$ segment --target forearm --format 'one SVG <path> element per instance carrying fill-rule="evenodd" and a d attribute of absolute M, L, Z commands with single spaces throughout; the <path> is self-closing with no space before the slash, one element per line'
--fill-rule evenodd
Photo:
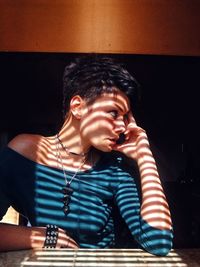
<path fill-rule="evenodd" d="M 143 152 L 137 161 L 139 169 L 141 180 L 142 201 L 141 208 L 141 214 L 142 218 L 152 226 L 161 229 L 170 230 L 172 227 L 171 217 L 168 204 L 162 187 L 157 168 L 154 158 L 148 145 L 142 147 Z"/>
<path fill-rule="evenodd" d="M 0 251 L 20 250 L 25 249 L 40 248 L 44 247 L 44 243 L 47 236 L 46 235 L 47 228 L 45 227 L 30 227 L 22 226 L 7 224 L 0 223 Z M 79 247 L 76 241 L 66 234 L 65 230 L 58 228 L 58 236 L 56 242 L 56 248 L 77 248 Z"/>
<path fill-rule="evenodd" d="M 18 250 L 36 248 L 42 248 L 44 243 L 46 230 L 45 227 L 28 227 L 1 223 L 0 226 L 0 251 Z"/>
<path fill-rule="evenodd" d="M 171 217 L 167 201 L 162 187 L 157 168 L 152 152 L 151 152 L 147 135 L 144 129 L 138 127 L 131 113 L 130 112 L 129 123 L 125 132 L 126 140 L 122 145 L 116 145 L 115 150 L 119 151 L 126 155 L 129 158 L 137 162 L 140 174 L 141 190 L 142 195 L 140 200 L 133 194 L 137 194 L 137 188 L 132 192 L 132 203 L 133 209 L 131 214 L 129 203 L 125 209 L 121 209 L 132 233 L 139 244 L 146 250 L 155 255 L 167 255 L 171 249 L 173 236 L 172 229 Z M 127 198 L 130 194 L 128 192 L 128 186 L 126 190 Z M 123 203 L 128 203 L 128 199 L 127 202 L 123 197 Z"/>

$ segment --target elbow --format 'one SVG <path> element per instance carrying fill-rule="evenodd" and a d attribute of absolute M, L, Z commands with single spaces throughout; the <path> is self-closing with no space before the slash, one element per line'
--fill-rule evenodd
<path fill-rule="evenodd" d="M 148 252 L 153 255 L 158 256 L 167 256 L 171 250 L 172 246 L 166 246 L 160 245 L 162 246 L 158 246 L 153 248 L 152 247 L 150 248 L 146 248 L 147 252 Z"/>
<path fill-rule="evenodd" d="M 172 230 L 164 230 L 158 231 L 160 230 L 154 230 L 151 234 L 149 233 L 148 239 L 146 235 L 146 237 L 144 242 L 142 245 L 143 248 L 148 252 L 154 255 L 159 256 L 164 256 L 168 255 L 168 254 L 172 248 L 173 242 L 173 234 Z"/>

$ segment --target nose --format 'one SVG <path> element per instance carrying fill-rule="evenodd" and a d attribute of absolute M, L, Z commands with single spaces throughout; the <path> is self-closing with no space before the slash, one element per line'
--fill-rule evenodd
<path fill-rule="evenodd" d="M 126 128 L 123 116 L 122 118 L 118 117 L 119 118 L 115 120 L 115 132 L 118 134 L 125 132 Z"/>

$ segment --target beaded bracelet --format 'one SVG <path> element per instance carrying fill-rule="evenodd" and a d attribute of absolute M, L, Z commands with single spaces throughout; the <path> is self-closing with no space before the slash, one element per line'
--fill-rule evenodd
<path fill-rule="evenodd" d="M 57 241 L 58 237 L 58 227 L 55 225 L 49 225 L 49 223 L 46 227 L 46 236 L 43 248 L 56 248 Z"/>

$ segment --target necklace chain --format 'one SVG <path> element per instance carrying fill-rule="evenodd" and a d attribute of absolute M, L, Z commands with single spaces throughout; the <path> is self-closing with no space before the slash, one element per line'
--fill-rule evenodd
<path fill-rule="evenodd" d="M 62 142 L 58 134 L 56 134 L 56 137 L 60 145 L 62 146 L 63 150 L 65 150 L 67 154 L 71 154 L 76 156 L 85 157 L 88 153 L 89 152 L 84 153 L 84 152 L 79 154 L 75 152 L 70 151 Z"/>
<path fill-rule="evenodd" d="M 76 176 L 79 171 L 84 164 L 86 160 L 86 158 L 82 161 L 78 168 L 73 175 L 70 180 L 69 182 L 67 179 L 67 175 L 64 167 L 63 160 L 62 156 L 59 149 L 59 143 L 63 149 L 66 153 L 68 156 L 68 151 L 66 151 L 64 144 L 63 144 L 58 135 L 57 133 L 56 137 L 57 141 L 56 139 L 56 154 L 58 163 L 60 162 L 64 176 L 66 185 L 68 185 L 68 187 Z"/>
<path fill-rule="evenodd" d="M 55 139 L 56 145 L 56 157 L 59 165 L 59 163 L 60 163 L 62 167 L 63 175 L 64 175 L 65 183 L 66 184 L 62 189 L 63 196 L 62 200 L 63 204 L 63 211 L 65 214 L 66 215 L 69 213 L 70 209 L 69 205 L 71 200 L 71 195 L 73 194 L 73 190 L 70 186 L 73 180 L 76 176 L 78 172 L 85 163 L 86 159 L 85 157 L 69 181 L 67 180 L 67 176 L 66 171 L 64 167 L 63 160 L 61 153 L 59 149 L 59 145 L 61 145 L 61 146 L 68 156 L 69 154 L 67 150 L 63 148 L 65 147 L 64 145 L 59 138 L 58 134 L 57 136 L 56 134 L 56 141 Z"/>

